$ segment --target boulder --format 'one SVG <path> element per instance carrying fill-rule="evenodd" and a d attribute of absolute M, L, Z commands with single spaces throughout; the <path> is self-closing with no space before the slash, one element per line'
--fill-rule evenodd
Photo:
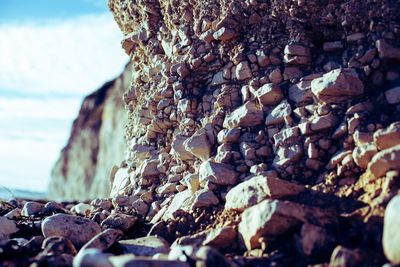
<path fill-rule="evenodd" d="M 371 173 L 376 177 L 381 177 L 385 175 L 387 171 L 394 170 L 400 170 L 400 145 L 399 145 L 383 150 L 374 155 L 368 165 L 367 170 Z"/>
<path fill-rule="evenodd" d="M 95 222 L 89 219 L 77 216 L 71 215 L 61 214 L 57 214 L 48 217 L 43 221 L 41 226 L 42 232 L 44 237 L 59 236 L 67 238 L 77 247 L 81 247 L 96 235 L 100 233 L 101 229 L 99 225 Z"/>
<path fill-rule="evenodd" d="M 201 184 L 209 181 L 216 184 L 225 185 L 233 185 L 237 183 L 238 174 L 231 165 L 226 164 L 222 163 L 217 163 L 210 160 L 207 160 L 200 165 L 199 172 L 199 180 Z"/>
<path fill-rule="evenodd" d="M 297 195 L 305 190 L 303 186 L 292 183 L 278 178 L 272 175 L 268 176 L 259 175 L 251 178 L 248 180 L 239 184 L 234 187 L 227 193 L 226 197 L 225 210 L 236 210 L 241 211 L 258 203 L 267 198 L 270 199 L 278 199 L 284 197 L 290 196 Z"/>
<path fill-rule="evenodd" d="M 374 134 L 373 136 L 374 142 L 380 151 L 381 150 L 386 149 L 400 144 L 400 122 L 394 122 L 396 123 L 392 123 L 389 127 L 382 129 L 377 130 Z"/>
<path fill-rule="evenodd" d="M 399 233 L 400 225 L 400 195 L 396 195 L 398 196 L 393 197 L 387 206 L 385 212 L 384 218 L 383 237 L 382 241 L 383 243 L 383 247 L 385 255 L 390 262 L 394 264 L 400 264 L 400 231 Z"/>
<path fill-rule="evenodd" d="M 254 96 L 258 99 L 261 104 L 265 106 L 278 104 L 283 98 L 284 97 L 281 89 L 280 86 L 272 84 L 273 83 L 267 83 L 254 92 Z"/>
<path fill-rule="evenodd" d="M 261 106 L 260 106 L 254 102 L 250 101 L 231 112 L 230 114 L 226 115 L 225 119 L 223 123 L 223 127 L 228 129 L 240 127 L 250 127 L 260 125 L 264 122 L 264 114 Z"/>
<path fill-rule="evenodd" d="M 183 143 L 185 150 L 190 152 L 191 153 L 196 157 L 204 161 L 205 160 L 209 159 L 211 154 L 211 145 L 208 139 L 207 134 L 204 128 L 203 128 L 196 132 L 189 138 Z"/>
<path fill-rule="evenodd" d="M 203 189 L 198 191 L 195 193 L 195 199 L 192 205 L 192 209 L 204 207 L 208 207 L 216 205 L 219 203 L 219 200 L 217 196 L 211 190 L 207 189 Z"/>
<path fill-rule="evenodd" d="M 284 123 L 285 119 L 285 118 L 289 117 L 292 112 L 292 110 L 290 104 L 285 100 L 283 100 L 280 104 L 275 107 L 268 115 L 265 121 L 265 123 L 267 126 L 272 125 L 278 125 Z"/>
<path fill-rule="evenodd" d="M 374 144 L 366 143 L 356 147 L 353 151 L 352 156 L 355 163 L 360 167 L 364 169 L 366 169 L 368 165 L 372 158 L 378 151 Z"/>
<path fill-rule="evenodd" d="M 356 71 L 352 69 L 335 69 L 323 75 L 322 77 L 314 79 L 311 83 L 311 88 L 312 92 L 319 101 L 325 102 L 331 104 L 336 103 L 340 103 L 345 100 L 355 96 L 358 96 L 364 93 L 364 87 L 363 83 L 359 78 Z"/>

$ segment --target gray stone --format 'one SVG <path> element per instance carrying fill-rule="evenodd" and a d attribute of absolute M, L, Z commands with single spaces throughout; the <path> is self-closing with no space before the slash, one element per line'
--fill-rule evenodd
<path fill-rule="evenodd" d="M 108 260 L 108 255 L 103 253 L 100 250 L 93 248 L 89 249 L 87 249 L 82 251 L 75 256 L 73 260 L 73 267 L 113 267 L 112 263 Z"/>
<path fill-rule="evenodd" d="M 264 114 L 261 106 L 256 104 L 255 102 L 250 101 L 236 109 L 225 117 L 225 119 L 223 123 L 223 127 L 226 128 L 248 127 L 256 126 L 262 124 L 264 120 Z"/>
<path fill-rule="evenodd" d="M 238 177 L 238 174 L 231 165 L 226 164 L 222 163 L 217 163 L 210 160 L 207 160 L 200 165 L 199 172 L 199 180 L 202 185 L 208 181 L 216 184 L 225 185 L 235 185 Z"/>
<path fill-rule="evenodd" d="M 95 236 L 84 245 L 81 249 L 81 251 L 85 250 L 86 249 L 97 249 L 103 251 L 107 249 L 114 244 L 117 240 L 123 236 L 123 232 L 121 230 L 117 229 L 107 229 L 102 232 L 98 234 Z"/>
<path fill-rule="evenodd" d="M 18 230 L 16 223 L 14 221 L 7 218 L 3 216 L 1 216 L 0 219 L 0 241 L 3 240 L 8 239 L 10 235 L 15 233 L 18 232 L 19 228 Z"/>
<path fill-rule="evenodd" d="M 122 240 L 118 241 L 118 245 L 124 253 L 128 253 L 132 254 L 136 256 L 153 256 L 158 253 L 165 254 L 169 252 L 170 248 L 169 243 L 161 237 L 151 236 L 145 236 L 147 237 L 135 238 L 137 239 Z"/>
<path fill-rule="evenodd" d="M 283 98 L 283 94 L 281 88 L 277 85 L 275 85 L 271 83 L 267 83 L 259 88 L 258 90 L 254 92 L 254 94 L 262 105 L 275 105 L 279 103 Z"/>

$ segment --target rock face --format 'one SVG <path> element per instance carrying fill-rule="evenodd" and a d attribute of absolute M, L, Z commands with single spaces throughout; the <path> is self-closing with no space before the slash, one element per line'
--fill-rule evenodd
<path fill-rule="evenodd" d="M 50 198 L 57 199 L 88 199 L 101 196 L 108 196 L 110 192 L 110 172 L 113 165 L 118 165 L 124 158 L 126 148 L 126 144 L 124 138 L 124 128 L 127 121 L 127 116 L 122 99 L 122 95 L 128 87 L 131 80 L 130 67 L 128 66 L 122 75 L 116 79 L 103 85 L 99 90 L 86 97 L 83 102 L 78 117 L 74 122 L 72 128 L 71 135 L 68 141 L 52 171 L 52 177 L 48 189 Z"/>

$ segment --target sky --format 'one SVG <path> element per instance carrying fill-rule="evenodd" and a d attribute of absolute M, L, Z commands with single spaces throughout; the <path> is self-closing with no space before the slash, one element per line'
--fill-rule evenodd
<path fill-rule="evenodd" d="M 114 78 L 120 74 L 128 60 L 120 46 L 122 35 L 108 10 L 107 0 L 0 0 L 0 185 L 9 188 L 37 191 L 45 191 L 50 178 L 51 168 L 57 159 L 69 136 L 73 119 L 77 116 L 83 97 L 97 89 L 105 82 Z"/>

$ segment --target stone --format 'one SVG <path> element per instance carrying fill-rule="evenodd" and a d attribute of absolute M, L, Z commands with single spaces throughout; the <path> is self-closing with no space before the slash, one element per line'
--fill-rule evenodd
<path fill-rule="evenodd" d="M 218 133 L 217 137 L 218 143 L 222 144 L 223 143 L 227 143 L 229 142 L 234 143 L 238 141 L 240 137 L 241 133 L 241 130 L 238 128 L 233 128 L 231 129 L 223 129 Z"/>
<path fill-rule="evenodd" d="M 278 178 L 272 175 L 268 176 L 259 175 L 251 178 L 250 179 L 239 184 L 232 188 L 226 195 L 225 210 L 235 210 L 242 211 L 249 207 L 253 206 L 265 199 L 277 199 L 285 197 L 297 195 L 306 190 L 304 187 Z"/>
<path fill-rule="evenodd" d="M 254 92 L 254 94 L 262 105 L 266 106 L 271 105 L 275 105 L 279 103 L 283 98 L 284 97 L 281 88 L 277 85 L 275 85 L 271 83 L 267 83 L 259 88 L 258 90 Z"/>
<path fill-rule="evenodd" d="M 202 245 L 207 246 L 211 246 L 216 248 L 220 248 L 231 247 L 234 242 L 236 241 L 237 235 L 237 230 L 233 227 L 229 226 L 225 226 L 225 227 L 213 229 L 207 233 L 206 237 L 202 243 Z"/>
<path fill-rule="evenodd" d="M 255 102 L 249 101 L 232 112 L 226 116 L 223 123 L 223 127 L 228 129 L 240 127 L 250 127 L 259 125 L 263 123 L 264 119 L 264 114 L 262 108 L 257 104 Z"/>
<path fill-rule="evenodd" d="M 194 198 L 193 193 L 189 190 L 184 190 L 184 191 L 177 193 L 173 198 L 167 209 L 163 212 L 162 219 L 166 221 L 167 220 L 171 218 L 176 211 L 181 210 L 187 211 L 187 212 L 191 210 L 192 202 L 193 204 Z"/>
<path fill-rule="evenodd" d="M 112 187 L 110 195 L 110 197 L 114 197 L 120 194 L 123 194 L 123 191 L 127 185 L 129 185 L 130 182 L 128 168 L 119 168 L 116 172 L 113 178 Z"/>
<path fill-rule="evenodd" d="M 25 203 L 22 209 L 21 214 L 23 216 L 29 217 L 32 216 L 36 216 L 43 212 L 43 209 L 45 205 L 41 203 L 30 201 L 29 201 Z"/>
<path fill-rule="evenodd" d="M 290 104 L 285 100 L 283 100 L 280 104 L 275 107 L 268 115 L 265 121 L 265 123 L 267 126 L 272 125 L 277 125 L 281 124 L 285 122 L 285 118 L 289 117 L 291 115 L 292 111 Z"/>
<path fill-rule="evenodd" d="M 307 80 L 305 80 L 293 85 L 289 87 L 288 92 L 289 99 L 294 102 L 298 105 L 304 105 L 312 102 L 313 98 L 313 95 L 311 89 L 311 81 Z"/>
<path fill-rule="evenodd" d="M 390 104 L 396 104 L 400 103 L 400 86 L 399 86 L 392 88 L 386 91 L 385 90 L 385 95 L 386 101 Z"/>
<path fill-rule="evenodd" d="M 385 175 L 387 171 L 394 170 L 400 170 L 400 145 L 398 145 L 381 151 L 374 155 L 368 165 L 367 170 L 371 173 L 376 177 L 381 177 Z"/>
<path fill-rule="evenodd" d="M 309 223 L 305 223 L 302 227 L 300 233 L 300 242 L 302 249 L 303 253 L 307 256 L 323 256 L 330 252 L 334 243 L 332 239 L 324 228 L 320 227 L 314 225 Z"/>
<path fill-rule="evenodd" d="M 131 215 L 119 213 L 115 213 L 110 215 L 101 223 L 101 226 L 119 229 L 124 232 L 129 230 L 135 223 L 137 219 L 136 217 Z"/>
<path fill-rule="evenodd" d="M 108 260 L 108 255 L 103 253 L 99 250 L 94 248 L 90 248 L 80 252 L 73 260 L 73 267 L 113 267 L 112 263 Z"/>
<path fill-rule="evenodd" d="M 44 237 L 59 236 L 67 238 L 77 247 L 81 247 L 96 235 L 100 233 L 101 229 L 99 225 L 95 222 L 91 220 L 85 218 L 72 215 L 61 214 L 57 214 L 48 217 L 43 221 L 41 226 L 42 232 Z"/>
<path fill-rule="evenodd" d="M 331 42 L 325 42 L 323 45 L 323 50 L 327 52 L 332 52 L 337 51 L 343 49 L 343 43 L 340 41 L 335 41 Z"/>
<path fill-rule="evenodd" d="M 223 42 L 229 41 L 237 37 L 238 35 L 239 34 L 235 31 L 226 27 L 222 27 L 217 31 L 213 33 L 213 38 L 216 40 L 225 41 Z"/>
<path fill-rule="evenodd" d="M 400 48 L 397 48 L 390 45 L 383 39 L 380 39 L 376 41 L 376 45 L 379 55 L 379 57 L 383 59 L 387 59 L 400 60 Z"/>
<path fill-rule="evenodd" d="M 180 261 L 170 260 L 157 259 L 147 258 L 140 258 L 136 257 L 133 255 L 122 255 L 120 256 L 113 256 L 109 257 L 110 262 L 111 262 L 113 267 L 191 267 L 188 263 Z"/>
<path fill-rule="evenodd" d="M 313 119 L 312 118 L 311 124 L 310 126 L 312 131 L 316 132 L 325 130 L 330 129 L 336 126 L 337 120 L 336 116 L 334 114 L 330 113 L 326 114 L 328 115 L 318 116 Z"/>
<path fill-rule="evenodd" d="M 389 127 L 382 129 L 377 130 L 374 134 L 373 137 L 374 142 L 380 151 L 381 150 L 386 149 L 400 144 L 400 122 L 394 122 L 396 123 L 392 123 Z"/>
<path fill-rule="evenodd" d="M 360 167 L 364 169 L 366 169 L 368 165 L 372 158 L 378 151 L 375 145 L 373 144 L 366 143 L 356 147 L 353 151 L 352 156 L 355 163 Z"/>
<path fill-rule="evenodd" d="M 190 174 L 186 176 L 185 176 L 183 180 L 183 184 L 186 185 L 189 190 L 194 193 L 195 192 L 199 189 L 200 185 L 199 178 L 198 174 Z"/>
<path fill-rule="evenodd" d="M 259 238 L 264 237 L 268 239 L 274 239 L 301 223 L 312 223 L 318 226 L 322 226 L 333 223 L 333 215 L 320 209 L 302 205 L 287 201 L 273 200 L 267 199 L 245 210 L 244 210 L 241 216 L 241 221 L 239 225 L 239 233 L 245 244 L 248 250 L 260 247 Z"/>
<path fill-rule="evenodd" d="M 143 217 L 145 217 L 149 209 L 149 205 L 145 200 L 141 199 L 136 199 L 132 204 L 132 208 L 134 208 L 136 212 L 142 216 Z"/>
<path fill-rule="evenodd" d="M 330 267 L 334 267 L 353 266 L 362 266 L 361 257 L 360 251 L 356 249 L 352 249 L 346 248 L 342 246 L 338 246 L 333 250 L 329 264 Z"/>
<path fill-rule="evenodd" d="M 99 208 L 105 210 L 109 210 L 113 207 L 112 202 L 110 199 L 104 198 L 95 198 L 91 203 L 92 206 L 96 208 Z"/>
<path fill-rule="evenodd" d="M 5 217 L 11 220 L 19 219 L 21 216 L 21 210 L 20 208 L 16 208 L 12 210 L 5 214 L 4 217 Z"/>
<path fill-rule="evenodd" d="M 147 236 L 145 237 L 137 238 L 135 239 L 121 240 L 117 242 L 118 247 L 126 254 L 132 254 L 136 256 L 147 256 L 151 257 L 158 253 L 166 254 L 170 251 L 170 247 L 168 242 L 164 239 L 160 237 L 152 236 Z"/>
<path fill-rule="evenodd" d="M 200 165 L 199 172 L 199 180 L 202 185 L 208 181 L 216 184 L 223 185 L 233 185 L 237 183 L 238 174 L 231 165 L 226 164 L 222 163 L 217 163 L 210 160 L 207 160 Z"/>
<path fill-rule="evenodd" d="M 362 82 L 359 78 L 356 71 L 352 69 L 335 69 L 323 75 L 322 77 L 312 80 L 311 84 L 311 88 L 312 92 L 319 101 L 325 102 L 330 104 L 335 103 L 340 103 L 345 100 L 352 97 L 358 96 L 364 93 L 364 86 Z"/>
<path fill-rule="evenodd" d="M 11 235 L 18 232 L 20 230 L 17 228 L 17 224 L 14 221 L 7 218 L 3 216 L 1 216 L 0 219 L 0 226 L 1 224 L 0 231 L 0 241 L 8 239 L 10 236 Z"/>
<path fill-rule="evenodd" d="M 250 68 L 249 63 L 246 61 L 241 61 L 236 67 L 236 77 L 239 81 L 242 80 L 248 79 L 252 77 L 251 69 Z"/>
<path fill-rule="evenodd" d="M 139 168 L 139 170 L 141 177 L 147 177 L 156 176 L 160 173 L 157 167 L 159 163 L 159 160 L 155 159 L 152 160 L 148 159 L 143 161 Z"/>
<path fill-rule="evenodd" d="M 179 158 L 184 161 L 186 160 L 190 160 L 195 158 L 193 154 L 186 150 L 184 146 L 184 143 L 189 137 L 179 134 L 180 135 L 176 135 L 173 139 L 171 146 L 172 147 L 171 152 L 172 155 L 176 155 L 177 158 Z"/>
<path fill-rule="evenodd" d="M 291 164 L 300 160 L 304 152 L 302 147 L 297 144 L 289 146 L 285 147 L 279 147 L 276 153 L 276 157 L 275 157 L 272 165 L 275 167 L 286 167 Z"/>
<path fill-rule="evenodd" d="M 303 56 L 310 57 L 311 55 L 311 53 L 310 48 L 306 47 L 302 45 L 296 44 L 289 44 L 291 45 L 286 45 L 284 50 L 284 54 L 289 55 L 299 56 Z"/>
<path fill-rule="evenodd" d="M 84 216 L 88 216 L 92 208 L 92 206 L 88 204 L 84 203 L 78 203 L 77 205 L 73 206 L 71 210 L 77 214 L 80 215 Z"/>
<path fill-rule="evenodd" d="M 192 209 L 206 207 L 214 206 L 218 204 L 219 202 L 219 200 L 217 196 L 211 190 L 207 189 L 203 189 L 201 190 L 196 192 L 195 197 L 195 199 L 192 205 Z"/>
<path fill-rule="evenodd" d="M 276 69 L 275 69 L 270 73 L 268 77 L 271 83 L 276 84 L 282 83 L 283 79 L 281 72 L 279 68 L 278 68 Z"/>
<path fill-rule="evenodd" d="M 211 154 L 211 145 L 208 139 L 206 132 L 204 128 L 203 128 L 198 131 L 194 133 L 191 137 L 187 139 L 184 143 L 185 150 L 189 151 L 191 153 L 196 157 L 204 161 L 205 160 L 209 159 Z"/>
<path fill-rule="evenodd" d="M 382 241 L 383 245 L 384 253 L 387 258 L 391 263 L 396 264 L 400 264 L 400 235 L 398 230 L 400 226 L 400 194 L 391 199 L 386 208 L 384 216 L 383 237 Z"/>
<path fill-rule="evenodd" d="M 107 250 L 109 248 L 117 241 L 123 236 L 123 232 L 121 230 L 117 229 L 107 229 L 100 233 L 95 236 L 84 245 L 79 253 L 87 249 L 97 249 L 101 251 Z"/>

